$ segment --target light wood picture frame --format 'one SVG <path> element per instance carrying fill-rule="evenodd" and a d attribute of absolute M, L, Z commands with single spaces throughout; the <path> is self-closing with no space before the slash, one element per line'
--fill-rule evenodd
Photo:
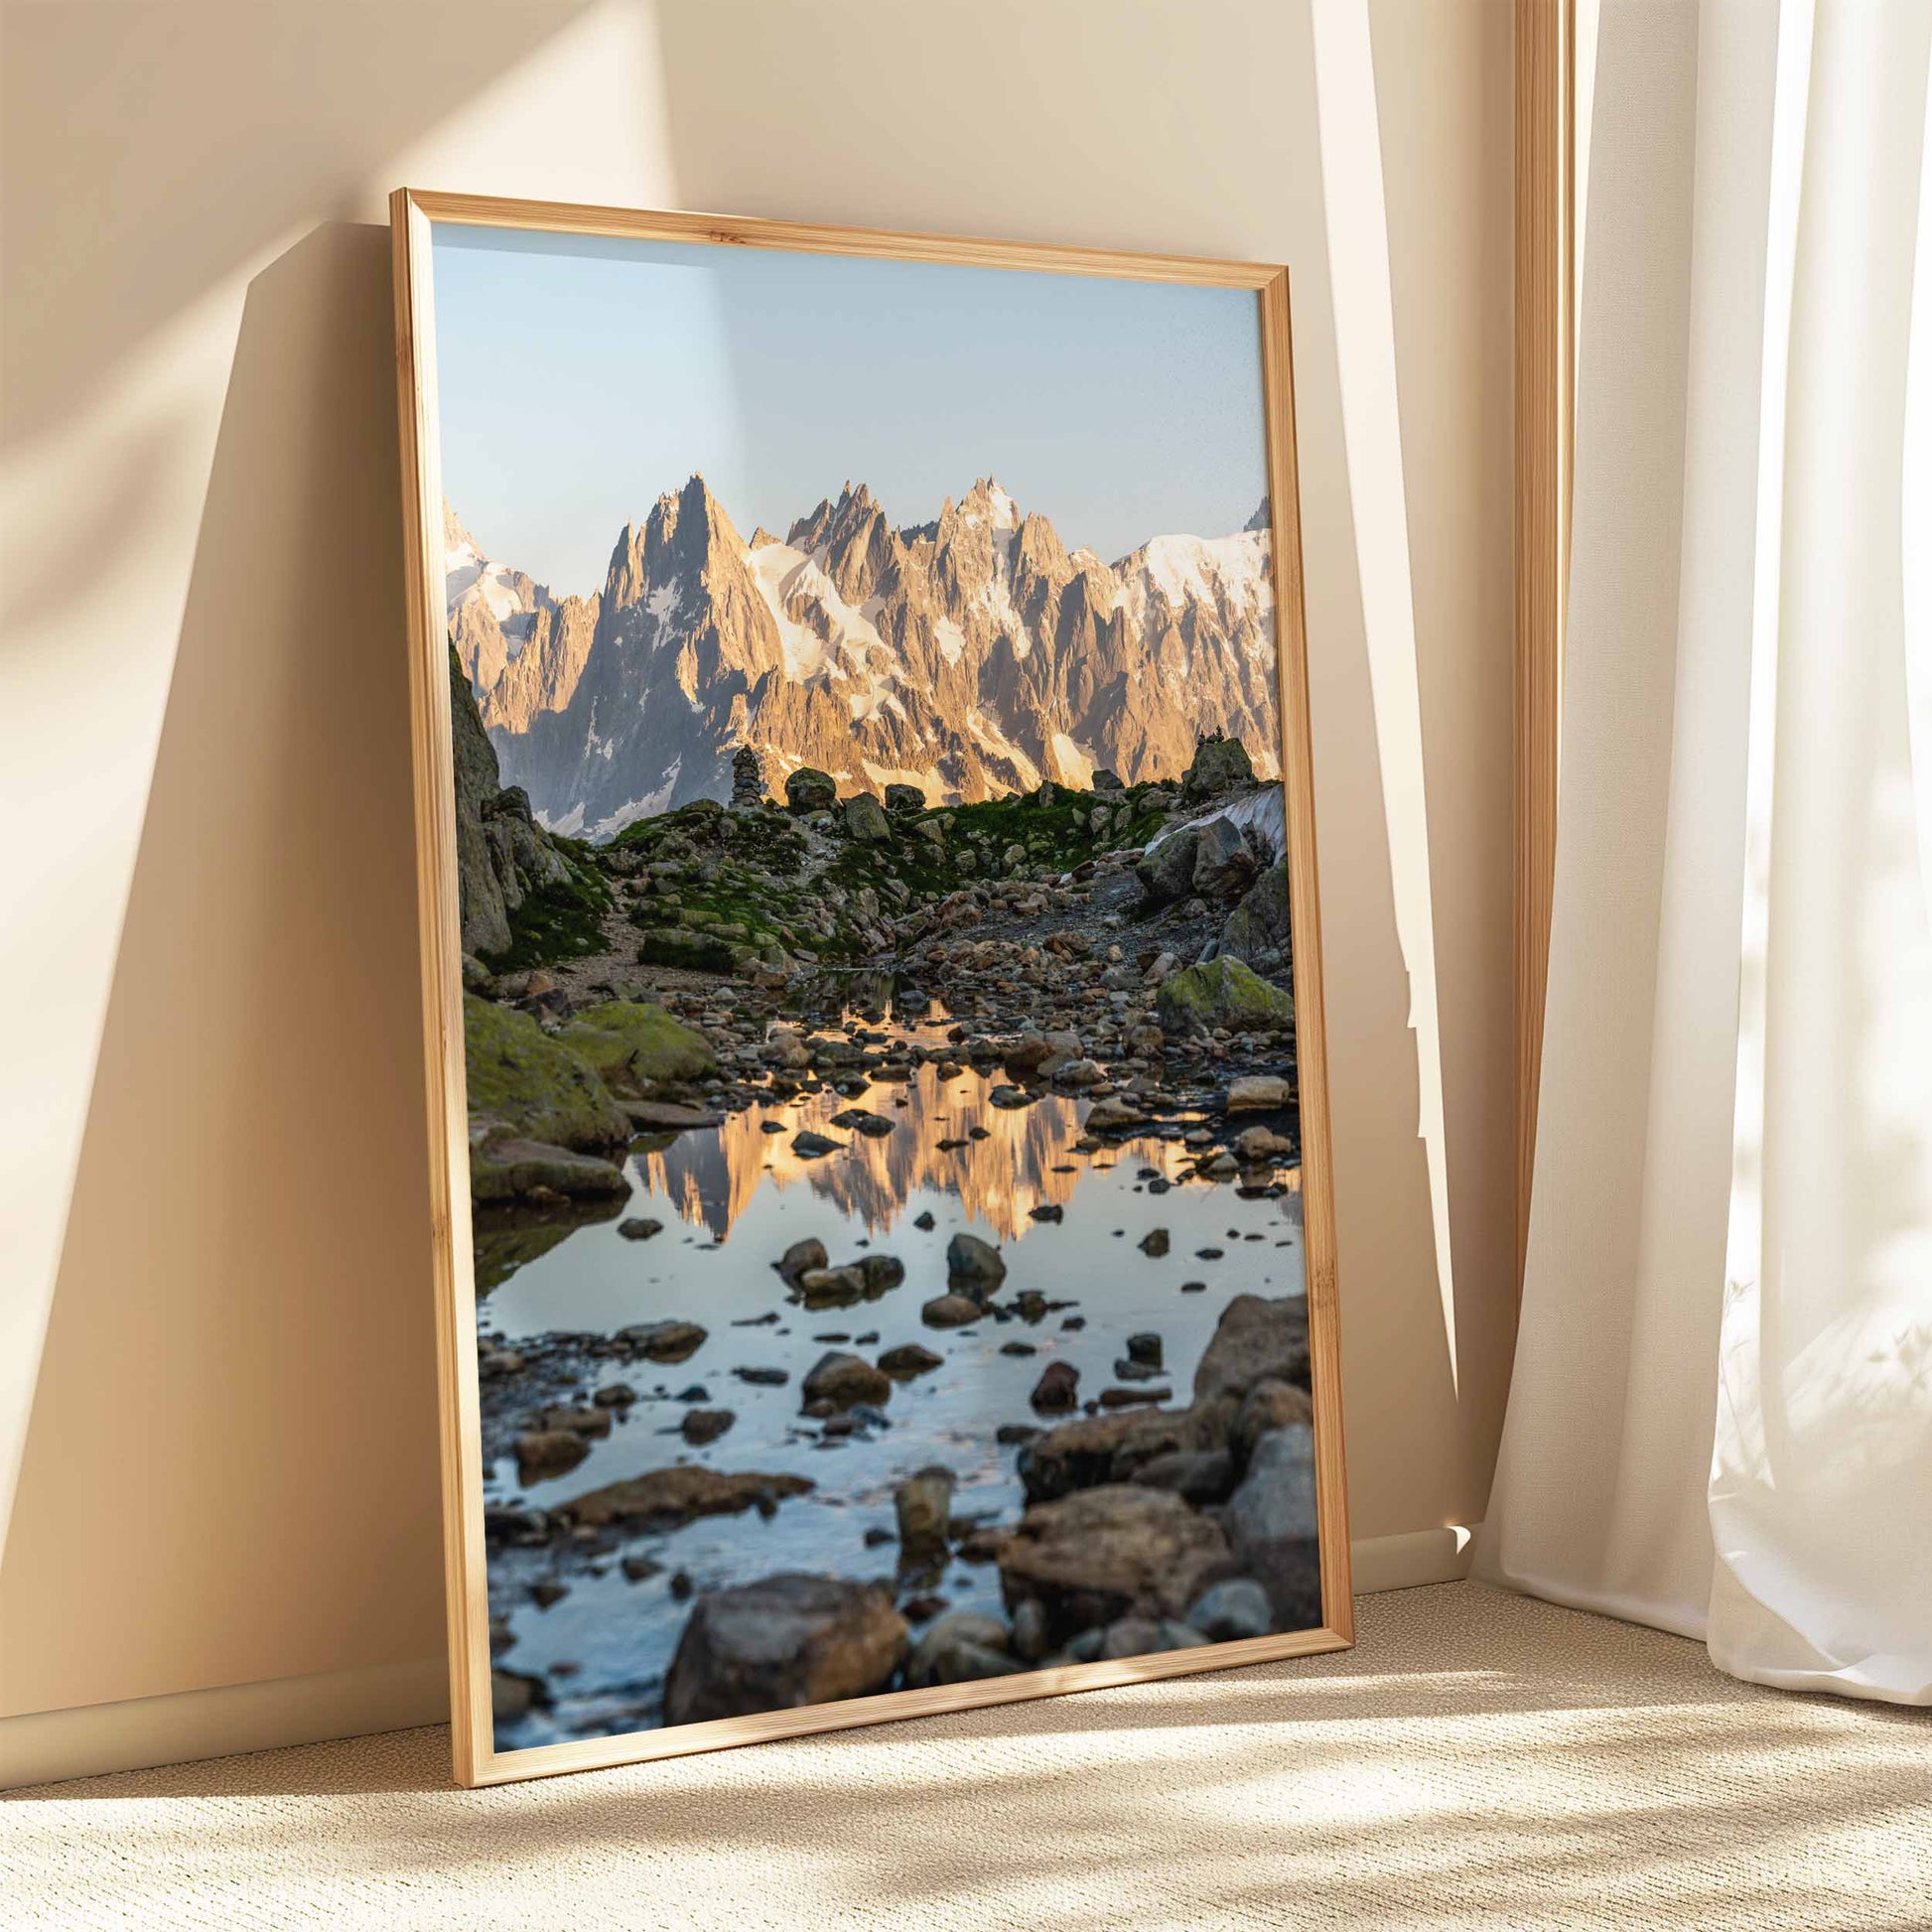
<path fill-rule="evenodd" d="M 1276 266 L 397 190 L 392 208 L 455 1776 L 474 1786 L 1303 1655 L 1353 1642 L 1287 270 Z M 900 502 L 979 429 L 1077 503 L 1078 548 L 979 470 Z M 730 522 L 731 489 L 780 502 L 792 466 L 824 478 L 783 540 Z M 861 1252 L 747 1252 L 755 1224 L 769 1241 L 816 1226 Z M 840 439 L 835 376 L 879 372 Z M 601 587 L 574 549 L 620 532 Z M 1135 409 L 1076 415 L 1092 383 Z M 1074 634 L 1115 679 L 1068 667 Z M 1069 453 L 1065 421 L 1107 429 Z M 1258 482 L 1245 522 L 1220 506 Z"/>

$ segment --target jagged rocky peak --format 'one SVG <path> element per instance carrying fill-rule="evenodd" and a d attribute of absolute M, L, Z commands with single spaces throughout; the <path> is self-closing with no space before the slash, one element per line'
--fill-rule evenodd
<path fill-rule="evenodd" d="M 477 547 L 474 540 L 449 502 L 445 500 L 443 507 L 443 542 L 446 554 L 465 549 L 477 553 Z"/>
<path fill-rule="evenodd" d="M 612 553 L 604 595 L 606 606 L 616 611 L 648 599 L 653 592 L 674 584 L 687 573 L 706 578 L 724 552 L 736 560 L 748 549 L 723 506 L 698 472 L 678 490 L 660 495 L 642 524 L 627 521 Z"/>
<path fill-rule="evenodd" d="M 739 789 L 736 754 L 754 751 L 772 789 L 806 765 L 832 774 L 842 795 L 915 781 L 938 799 L 969 801 L 1053 779 L 1082 786 L 1096 767 L 1136 779 L 1179 777 L 1202 728 L 1270 745 L 1274 732 L 1273 603 L 1266 531 L 1157 536 L 1114 565 L 1084 547 L 1069 554 L 1049 514 L 1025 512 L 994 477 L 980 477 L 930 524 L 896 526 L 865 483 L 851 482 L 791 525 L 782 543 L 760 525 L 747 546 L 701 475 L 693 477 L 619 538 L 602 595 L 558 606 L 485 695 L 482 711 L 506 778 L 526 786 L 539 820 L 561 832 L 602 839 L 633 820 L 704 795 L 723 800 Z"/>
<path fill-rule="evenodd" d="M 1264 494 L 1258 507 L 1244 526 L 1244 533 L 1269 533 L 1272 528 L 1271 496 Z"/>
<path fill-rule="evenodd" d="M 787 542 L 822 565 L 842 599 L 855 605 L 871 597 L 881 577 L 899 560 L 901 542 L 865 483 L 854 484 L 847 481 L 836 502 L 824 498 L 809 515 L 793 523 Z"/>
<path fill-rule="evenodd" d="M 990 476 L 976 480 L 971 488 L 958 506 L 958 514 L 965 520 L 985 520 L 994 530 L 1013 530 L 1019 528 L 1023 520 L 1016 501 L 997 481 Z"/>

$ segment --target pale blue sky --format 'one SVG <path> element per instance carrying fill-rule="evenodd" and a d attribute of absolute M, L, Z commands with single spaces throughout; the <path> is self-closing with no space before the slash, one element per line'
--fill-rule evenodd
<path fill-rule="evenodd" d="M 1110 562 L 1158 533 L 1225 534 L 1243 527 L 1266 490 L 1257 302 L 1252 292 L 689 244 L 647 243 L 437 224 L 434 231 L 436 338 L 445 495 L 487 553 L 565 594 L 599 589 L 620 528 L 700 470 L 746 537 L 761 522 L 779 536 L 847 481 L 867 483 L 896 524 L 923 522 L 989 473 L 1027 509 L 1048 514 L 1069 548 L 1088 545 Z"/>

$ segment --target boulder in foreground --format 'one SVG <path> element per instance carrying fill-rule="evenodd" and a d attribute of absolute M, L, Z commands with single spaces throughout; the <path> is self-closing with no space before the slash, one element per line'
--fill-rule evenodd
<path fill-rule="evenodd" d="M 1172 1493 L 1138 1486 L 1112 1485 L 1081 1491 L 1029 1510 L 998 1552 L 1002 1586 L 1010 1609 L 1031 1598 L 1039 1601 L 1056 1641 L 1131 1614 L 1176 1619 L 1208 1585 L 1233 1571 L 1221 1527 Z"/>
<path fill-rule="evenodd" d="M 665 1683 L 663 1713 L 666 1725 L 677 1725 L 866 1696 L 884 1690 L 907 1654 L 910 1629 L 879 1586 L 820 1576 L 784 1574 L 699 1596 L 689 1617 Z"/>

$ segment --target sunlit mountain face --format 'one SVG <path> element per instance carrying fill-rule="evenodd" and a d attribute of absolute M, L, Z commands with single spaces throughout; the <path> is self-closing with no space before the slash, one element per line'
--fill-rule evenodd
<path fill-rule="evenodd" d="M 522 786 L 547 827 L 595 839 L 700 796 L 728 797 L 734 751 L 753 747 L 772 786 L 803 764 L 832 773 L 842 794 L 913 783 L 934 803 L 968 802 L 1055 781 L 1081 788 L 1103 767 L 1131 783 L 1180 771 L 1201 731 L 1223 732 L 1257 748 L 1257 770 L 1274 776 L 1276 656 L 1270 532 L 1264 508 L 1239 532 L 1158 535 L 1113 563 L 1063 544 L 1047 514 L 1024 511 L 994 480 L 982 479 L 929 522 L 898 526 L 861 483 L 796 520 L 783 541 L 760 529 L 747 539 L 699 476 L 618 534 L 603 588 L 560 598 L 513 566 L 487 560 L 452 512 L 446 534 L 450 631 L 508 783 Z"/>

